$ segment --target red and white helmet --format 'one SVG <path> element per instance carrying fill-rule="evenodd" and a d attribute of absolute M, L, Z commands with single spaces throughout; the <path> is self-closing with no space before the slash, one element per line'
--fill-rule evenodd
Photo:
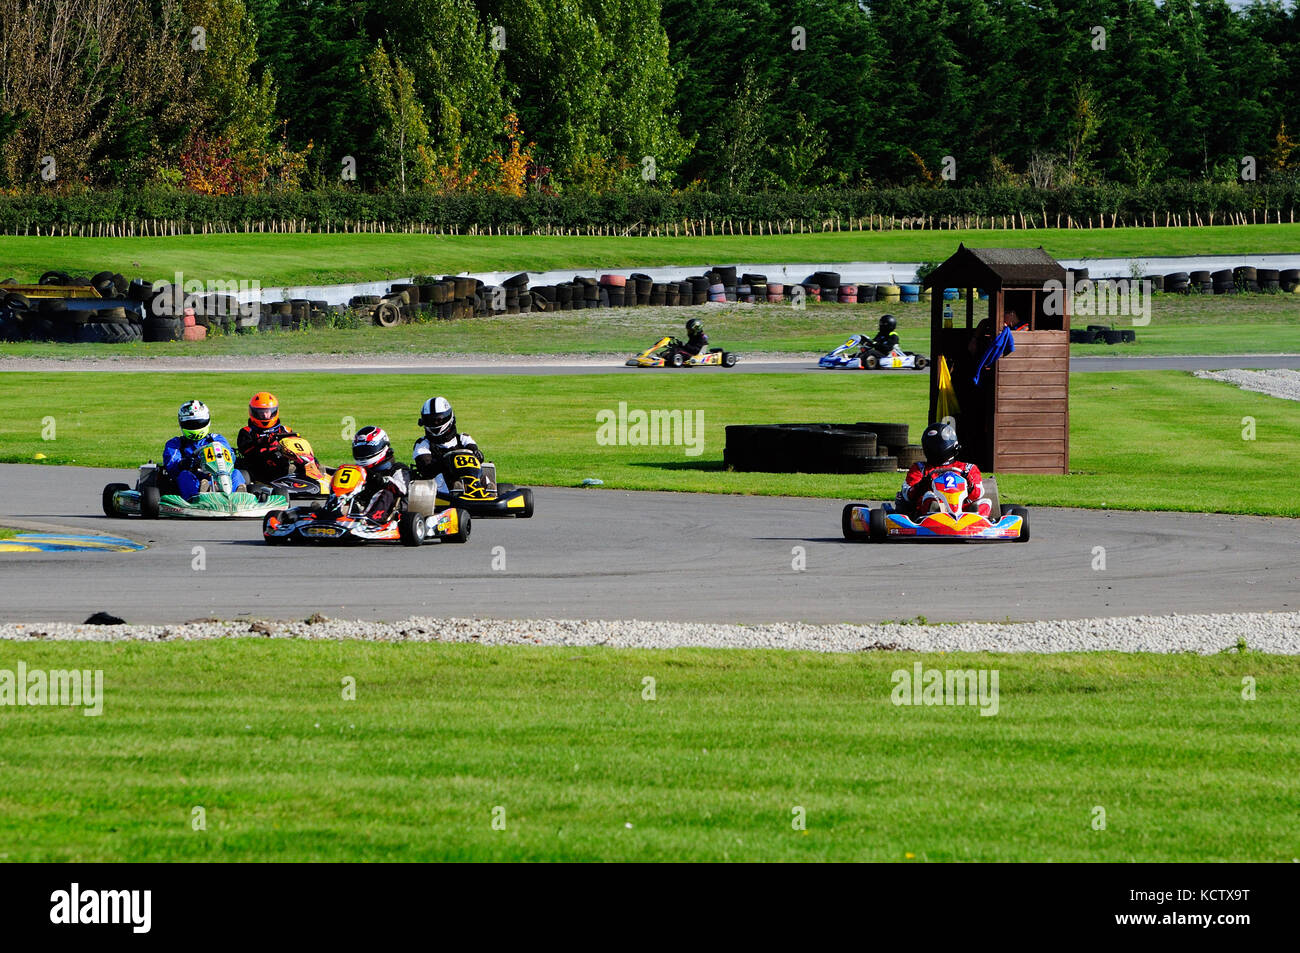
<path fill-rule="evenodd" d="M 352 442 L 352 455 L 357 464 L 367 469 L 382 464 L 394 456 L 388 436 L 382 428 L 368 425 L 357 432 Z"/>

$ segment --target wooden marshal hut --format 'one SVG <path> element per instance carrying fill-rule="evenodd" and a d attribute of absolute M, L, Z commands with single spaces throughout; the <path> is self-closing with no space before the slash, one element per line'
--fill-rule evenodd
<path fill-rule="evenodd" d="M 946 357 L 960 411 L 955 416 L 965 459 L 991 472 L 1065 474 L 1069 466 L 1069 299 L 1062 291 L 1067 279 L 1066 269 L 1041 248 L 968 248 L 963 245 L 924 279 L 925 286 L 931 289 L 931 366 L 929 421 L 939 418 L 939 356 Z M 973 381 L 980 361 L 1007 318 L 1012 318 L 1015 349 L 983 371 L 978 385 Z M 964 300 L 944 301 L 943 291 L 954 287 L 964 292 Z M 987 293 L 987 305 L 977 301 L 978 290 Z M 943 318 L 946 305 L 953 309 L 952 319 Z"/>

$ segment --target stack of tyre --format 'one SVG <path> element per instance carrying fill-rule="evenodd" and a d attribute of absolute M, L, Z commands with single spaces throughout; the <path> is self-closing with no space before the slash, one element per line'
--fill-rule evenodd
<path fill-rule="evenodd" d="M 859 473 L 890 472 L 909 467 L 923 457 L 920 446 L 908 444 L 908 425 L 899 423 L 875 422 L 821 423 L 727 426 L 724 465 L 731 470 L 743 472 Z"/>
<path fill-rule="evenodd" d="M 1098 325 L 1089 325 L 1082 329 L 1078 328 L 1070 328 L 1069 337 L 1070 343 L 1092 344 L 1106 344 L 1135 343 L 1136 337 L 1135 331 L 1131 329 L 1116 329 L 1111 327 Z"/>
<path fill-rule="evenodd" d="M 141 340 L 144 317 L 144 303 L 151 292 L 147 282 L 129 281 L 120 274 L 104 271 L 90 277 L 72 276 L 60 271 L 48 271 L 40 277 L 39 285 L 94 289 L 98 295 L 74 298 L 63 295 L 48 298 L 4 290 L 17 285 L 16 279 L 9 278 L 0 283 L 0 340 L 42 340 L 76 343 L 129 343 Z"/>

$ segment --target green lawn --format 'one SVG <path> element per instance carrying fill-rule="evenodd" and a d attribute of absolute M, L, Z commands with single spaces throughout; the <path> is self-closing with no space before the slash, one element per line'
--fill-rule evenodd
<path fill-rule="evenodd" d="M 0 258 L 4 271 L 21 280 L 34 280 L 47 269 L 92 273 L 105 269 L 152 279 L 170 278 L 177 270 L 197 279 L 255 279 L 267 286 L 378 280 L 428 273 L 617 268 L 777 262 L 926 261 L 948 258 L 961 242 L 977 247 L 1043 245 L 1050 254 L 1065 258 L 1251 254 L 1300 252 L 1300 224 L 1188 228 L 1069 229 L 845 232 L 779 236 L 718 236 L 689 238 L 613 237 L 363 235 L 339 234 L 230 234 L 150 238 L 0 237 Z"/>
<path fill-rule="evenodd" d="M 216 428 L 232 438 L 243 422 L 250 394 L 269 387 L 279 396 L 285 420 L 307 436 L 327 464 L 347 459 L 346 426 L 376 423 L 387 428 L 399 452 L 406 454 L 419 431 L 415 421 L 421 402 L 439 391 L 453 399 L 463 428 L 480 440 L 508 482 L 571 486 L 593 476 L 616 488 L 879 499 L 894 496 L 898 474 L 859 476 L 731 473 L 720 469 L 726 423 L 881 420 L 907 422 L 916 440 L 926 421 L 928 374 L 728 374 L 720 369 L 683 372 L 649 371 L 614 375 L 480 376 L 296 374 L 213 374 L 84 372 L 7 374 L 0 392 L 0 462 L 29 462 L 40 452 L 53 464 L 130 467 L 160 455 L 163 442 L 175 433 L 175 408 L 192 396 L 210 403 Z M 1277 489 L 1277 466 L 1294 458 L 1294 435 L 1300 431 L 1300 404 L 1173 372 L 1074 374 L 1071 381 L 1071 475 L 1060 476 L 1005 475 L 999 481 L 1005 498 L 1026 504 L 1247 513 L 1300 516 L 1300 503 Z M 630 408 L 703 411 L 703 452 L 689 457 L 682 446 L 613 446 L 597 444 L 597 415 L 602 410 L 616 411 L 621 400 Z M 1255 440 L 1241 439 L 1245 417 L 1255 418 Z M 57 440 L 41 440 L 51 416 Z"/>
<path fill-rule="evenodd" d="M 257 356 L 287 354 L 363 355 L 525 355 L 629 354 L 643 349 L 664 333 L 680 333 L 687 316 L 703 317 L 712 341 L 743 354 L 824 354 L 851 333 L 874 331 L 886 306 L 822 304 L 799 310 L 779 305 L 685 308 L 604 309 L 412 324 L 385 330 L 379 327 L 310 329 L 285 333 L 218 336 L 205 341 L 117 345 L 37 343 L 0 343 L 0 368 L 5 356 L 61 359 L 181 356 Z M 1150 324 L 1136 328 L 1137 342 L 1129 346 L 1074 345 L 1073 354 L 1141 355 L 1257 353 L 1300 353 L 1300 294 L 1221 297 L 1168 295 L 1154 297 Z M 929 304 L 895 304 L 887 308 L 897 316 L 904 347 L 929 352 Z M 1079 327 L 1096 322 L 1130 328 L 1129 319 L 1101 320 L 1090 317 L 1077 320 Z M 964 321 L 964 304 L 956 301 L 954 309 Z"/>
<path fill-rule="evenodd" d="M 92 718 L 70 708 L 7 708 L 0 790 L 0 858 L 9 861 L 851 860 L 889 861 L 1289 861 L 1300 854 L 1296 820 L 1300 661 L 1237 651 L 1216 656 L 822 654 L 726 650 L 634 650 L 239 641 L 201 644 L 0 643 L 0 668 L 103 670 L 103 714 Z M 998 670 L 998 714 L 984 718 L 976 707 L 905 707 L 891 704 L 894 670 L 924 668 Z M 1256 700 L 1241 698 L 1246 675 L 1257 680 Z M 655 700 L 642 700 L 645 677 L 655 679 Z M 355 678 L 355 701 L 341 697 L 347 676 Z M 203 808 L 206 830 L 194 830 L 195 807 Z M 796 806 L 804 811 L 806 830 L 793 829 Z M 1105 810 L 1105 830 L 1093 829 L 1097 807 Z"/>

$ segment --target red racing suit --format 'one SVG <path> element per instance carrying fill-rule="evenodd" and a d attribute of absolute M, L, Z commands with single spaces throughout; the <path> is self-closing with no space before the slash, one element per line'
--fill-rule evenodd
<path fill-rule="evenodd" d="M 896 507 L 905 514 L 916 514 L 922 497 L 931 487 L 931 478 L 942 470 L 955 470 L 967 479 L 969 489 L 964 509 L 969 512 L 977 512 L 988 519 L 992 513 L 992 502 L 985 496 L 981 473 L 974 464 L 955 461 L 937 466 L 929 466 L 923 461 L 913 464 L 906 474 L 903 485 L 896 498 Z"/>

